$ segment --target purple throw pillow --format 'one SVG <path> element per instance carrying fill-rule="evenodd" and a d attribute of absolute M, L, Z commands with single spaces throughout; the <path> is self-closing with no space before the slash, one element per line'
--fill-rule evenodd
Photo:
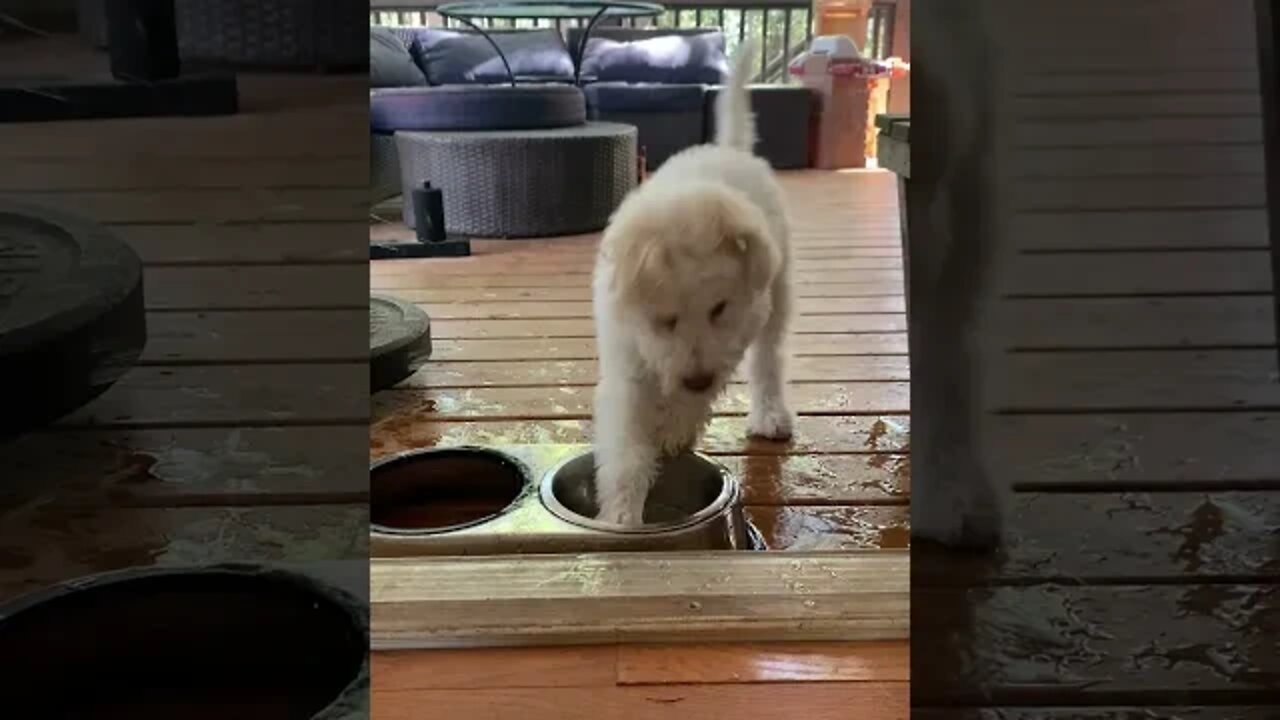
<path fill-rule="evenodd" d="M 411 50 L 416 61 L 432 85 L 463 84 L 490 84 L 509 82 L 508 73 L 497 53 L 485 38 L 476 33 L 430 28 L 416 28 L 409 35 L 412 39 Z M 568 51 L 560 37 L 554 30 L 543 30 L 508 32 L 490 31 L 490 35 L 501 49 L 517 78 L 533 77 L 548 81 L 573 81 L 573 64 Z"/>
<path fill-rule="evenodd" d="M 724 35 L 718 31 L 693 35 L 668 35 L 627 42 L 598 38 L 588 39 L 581 72 L 583 77 L 603 82 L 654 83 L 663 84 L 720 84 L 728 72 Z"/>

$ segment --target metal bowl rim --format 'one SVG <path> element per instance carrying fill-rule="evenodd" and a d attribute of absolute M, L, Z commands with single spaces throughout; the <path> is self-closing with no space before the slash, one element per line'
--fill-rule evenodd
<path fill-rule="evenodd" d="M 713 469 L 721 480 L 721 490 L 712 502 L 686 519 L 676 523 L 648 524 L 637 527 L 621 527 L 582 516 L 565 507 L 554 494 L 553 485 L 556 477 L 567 465 L 584 457 L 592 455 L 592 450 L 564 458 L 543 475 L 539 490 L 539 495 L 544 508 L 560 520 L 579 527 L 606 533 L 628 535 L 662 535 L 674 533 L 707 524 L 732 512 L 739 496 L 738 484 L 726 467 L 702 453 L 692 452 L 687 454 Z"/>

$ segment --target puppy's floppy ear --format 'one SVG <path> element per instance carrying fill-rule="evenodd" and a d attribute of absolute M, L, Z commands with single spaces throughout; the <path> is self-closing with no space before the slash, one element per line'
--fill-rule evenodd
<path fill-rule="evenodd" d="M 778 272 L 782 261 L 781 254 L 775 243 L 771 242 L 759 230 L 740 227 L 727 229 L 727 235 L 724 239 L 724 245 L 729 252 L 742 259 L 746 281 L 751 289 L 758 291 L 764 289 L 771 283 Z"/>
<path fill-rule="evenodd" d="M 620 296 L 647 295 L 658 291 L 669 274 L 669 260 L 664 247 L 659 243 L 632 237 L 613 246 L 612 260 L 614 265 L 613 280 L 613 290 Z"/>

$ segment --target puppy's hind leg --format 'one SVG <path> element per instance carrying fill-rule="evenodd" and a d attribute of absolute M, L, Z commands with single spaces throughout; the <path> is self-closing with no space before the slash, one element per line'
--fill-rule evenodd
<path fill-rule="evenodd" d="M 793 417 L 786 399 L 785 362 L 785 347 L 792 302 L 790 279 L 784 271 L 776 278 L 772 291 L 773 307 L 769 318 L 748 352 L 748 380 L 751 397 L 748 428 L 751 435 L 779 441 L 790 439 L 793 431 Z"/>
<path fill-rule="evenodd" d="M 659 453 L 650 434 L 644 431 L 637 418 L 632 415 L 632 407 L 625 393 L 611 392 L 602 385 L 596 391 L 594 414 L 595 491 L 598 508 L 597 519 L 604 522 L 630 527 L 642 525 L 644 505 L 657 474 Z"/>

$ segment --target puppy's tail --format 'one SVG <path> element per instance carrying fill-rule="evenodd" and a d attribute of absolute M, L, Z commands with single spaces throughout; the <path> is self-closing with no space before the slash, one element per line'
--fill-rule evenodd
<path fill-rule="evenodd" d="M 753 38 L 747 38 L 740 44 L 734 57 L 728 80 L 716 98 L 716 144 L 731 147 L 752 153 L 756 140 L 755 118 L 751 110 L 749 95 L 746 86 L 751 73 L 752 60 L 757 44 Z"/>

